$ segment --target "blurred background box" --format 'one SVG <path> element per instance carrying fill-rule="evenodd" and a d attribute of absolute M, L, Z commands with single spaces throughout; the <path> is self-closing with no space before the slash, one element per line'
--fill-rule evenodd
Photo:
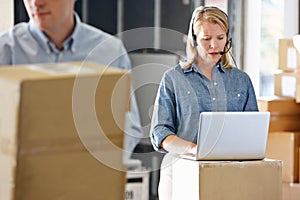
<path fill-rule="evenodd" d="M 266 111 L 270 112 L 270 119 L 269 132 L 292 131 L 300 131 L 300 104 L 296 102 L 295 98 L 293 97 L 271 96 L 267 96 L 263 97 L 258 97 L 257 100 L 258 108 L 260 112 Z"/>
<path fill-rule="evenodd" d="M 290 97 L 272 96 L 262 96 L 257 98 L 258 108 L 259 106 L 259 111 L 265 112 L 263 111 L 269 111 L 271 115 L 300 115 L 300 104 L 296 103 L 295 98 Z"/>
<path fill-rule="evenodd" d="M 282 172 L 282 181 L 285 182 L 299 182 L 299 146 L 300 132 L 270 132 L 268 137 L 268 141 L 266 153 L 266 157 L 269 158 L 281 160 L 283 161 Z"/>
<path fill-rule="evenodd" d="M 300 194 L 300 184 L 298 183 L 285 183 L 281 184 L 283 185 L 283 191 L 282 189 L 283 196 L 283 200 L 299 200 Z"/>
<path fill-rule="evenodd" d="M 122 163 L 123 131 L 125 114 L 129 109 L 130 75 L 121 70 L 90 63 L 59 63 L 61 64 L 28 65 L 12 67 L 0 67 L 0 145 L 1 149 L 0 156 L 1 169 L 0 174 L 0 200 L 62 199 L 80 200 L 85 199 L 103 199 L 107 200 L 124 199 L 126 177 L 125 168 Z M 80 70 L 80 74 L 76 78 L 76 75 Z"/>
<path fill-rule="evenodd" d="M 278 72 L 274 74 L 274 95 L 279 96 L 287 97 L 291 97 L 295 98 L 297 103 L 300 103 L 300 85 L 299 87 L 300 81 L 300 76 L 299 72 Z"/>
<path fill-rule="evenodd" d="M 271 115 L 270 118 L 269 132 L 290 131 L 300 131 L 300 116 L 298 115 Z"/>
<path fill-rule="evenodd" d="M 279 69 L 286 71 L 295 71 L 296 69 L 300 69 L 300 55 L 294 45 L 293 40 L 292 38 L 281 38 L 283 39 L 279 39 L 279 48 L 278 46 L 279 54 Z"/>

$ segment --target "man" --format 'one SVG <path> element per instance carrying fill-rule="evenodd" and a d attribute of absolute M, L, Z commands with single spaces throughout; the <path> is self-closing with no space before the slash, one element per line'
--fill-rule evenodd
<path fill-rule="evenodd" d="M 23 22 L 16 25 L 8 31 L 0 35 L 0 65 L 13 65 L 22 64 L 45 63 L 77 61 L 90 61 L 127 70 L 131 70 L 131 63 L 122 42 L 118 39 L 100 30 L 81 22 L 80 18 L 74 11 L 75 0 L 23 0 L 30 19 L 28 23 Z M 125 150 L 132 152 L 139 139 L 143 136 L 136 102 L 133 96 L 131 106 L 130 120 L 126 120 L 130 123 L 125 126 L 129 128 L 125 132 L 127 133 L 125 139 Z M 127 161 L 129 154 L 126 154 Z"/>

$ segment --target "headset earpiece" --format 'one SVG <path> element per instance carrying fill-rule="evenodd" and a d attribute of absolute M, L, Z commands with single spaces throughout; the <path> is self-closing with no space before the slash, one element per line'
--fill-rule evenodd
<path fill-rule="evenodd" d="M 196 39 L 197 39 L 195 34 L 193 32 L 192 34 L 193 42 L 193 46 L 197 46 L 198 45 Z"/>
<path fill-rule="evenodd" d="M 230 49 L 232 44 L 232 38 L 231 37 L 229 38 L 228 39 L 225 46 L 226 46 L 227 49 Z"/>
<path fill-rule="evenodd" d="M 193 42 L 192 40 L 193 43 L 192 43 L 195 48 L 198 44 L 197 43 L 197 38 L 194 31 L 194 26 L 196 14 L 194 17 L 193 15 L 192 24 L 192 38 Z"/>
<path fill-rule="evenodd" d="M 225 46 L 225 48 L 230 48 L 231 47 L 232 39 L 231 37 L 227 39 Z"/>

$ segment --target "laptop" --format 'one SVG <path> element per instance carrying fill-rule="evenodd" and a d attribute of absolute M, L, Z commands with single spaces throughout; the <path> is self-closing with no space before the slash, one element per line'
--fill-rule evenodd
<path fill-rule="evenodd" d="M 270 116 L 270 112 L 202 112 L 200 116 L 197 143 L 197 155 L 187 154 L 182 155 L 183 158 L 195 160 L 256 160 L 265 158 L 268 133 Z"/>

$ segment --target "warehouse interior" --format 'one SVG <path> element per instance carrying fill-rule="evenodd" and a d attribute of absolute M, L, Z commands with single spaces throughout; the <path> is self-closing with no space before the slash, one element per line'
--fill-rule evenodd
<path fill-rule="evenodd" d="M 300 4 L 298 0 L 246 0 L 240 1 L 228 0 L 76 0 L 75 10 L 83 22 L 89 24 L 121 39 L 128 53 L 132 67 L 130 79 L 136 99 L 143 133 L 131 156 L 128 169 L 113 169 L 114 163 L 109 161 L 115 154 L 109 154 L 99 158 L 94 155 L 75 155 L 78 149 L 59 150 L 59 145 L 67 145 L 63 139 L 55 144 L 45 142 L 49 147 L 53 145 L 61 154 L 51 155 L 46 152 L 37 155 L 29 149 L 36 143 L 29 143 L 24 150 L 18 148 L 11 150 L 10 145 L 19 145 L 13 136 L 8 136 L 5 128 L 1 128 L 1 124 L 10 122 L 4 119 L 8 117 L 21 119 L 22 113 L 18 110 L 23 104 L 9 111 L 11 99 L 3 99 L 8 105 L 0 106 L 0 141 L 1 148 L 0 167 L 4 161 L 5 170 L 0 175 L 4 176 L 0 186 L 0 200 L 37 200 L 40 196 L 50 200 L 79 199 L 118 199 L 116 193 L 121 193 L 122 199 L 129 200 L 159 200 L 158 191 L 161 163 L 165 154 L 154 150 L 149 137 L 152 113 L 158 88 L 164 72 L 178 64 L 185 56 L 187 33 L 192 12 L 198 6 L 215 6 L 227 13 L 230 26 L 230 35 L 232 39 L 231 58 L 234 66 L 250 75 L 256 95 L 259 111 L 270 112 L 270 119 L 266 159 L 257 164 L 247 160 L 245 165 L 233 163 L 227 165 L 206 163 L 198 165 L 186 160 L 179 161 L 174 168 L 178 174 L 174 188 L 173 199 L 221 199 L 235 196 L 228 193 L 237 192 L 236 199 L 241 199 L 239 195 L 245 195 L 243 199 L 262 199 L 295 200 L 300 198 L 300 81 L 299 73 L 300 65 L 300 42 L 298 37 L 300 33 Z M 23 1 L 19 0 L 10 1 L 0 0 L 0 34 L 15 25 L 29 20 Z M 3 71 L 3 78 L 0 70 L 0 81 L 3 85 L 1 90 L 8 88 L 16 90 L 11 83 L 22 82 L 21 77 L 15 78 Z M 55 167 L 56 177 L 50 175 L 39 181 L 33 177 L 43 174 L 43 169 Z M 85 162 L 93 165 L 103 159 L 109 163 L 97 168 L 89 168 L 80 162 Z M 78 177 L 72 177 L 68 169 L 76 165 L 80 166 L 77 170 Z M 75 182 L 83 196 L 68 195 L 74 192 L 72 186 Z M 71 157 L 79 159 L 66 164 L 66 153 L 71 153 Z M 64 163 L 64 170 L 58 170 L 59 166 L 54 166 L 52 161 Z M 126 80 L 120 88 L 125 91 L 130 90 Z M 108 136 L 118 146 L 124 141 Z M 0 98 L 12 95 L 8 92 L 0 91 Z M 258 182 L 248 180 L 250 176 L 260 178 Z M 66 179 L 67 186 L 56 182 L 61 179 Z M 44 99 L 38 95 L 32 95 L 38 99 L 31 105 Z M 30 171 L 21 170 L 22 166 L 32 167 Z M 119 98 L 129 98 L 122 91 Z M 14 155 L 15 160 L 9 160 L 6 155 Z M 57 130 L 49 126 L 48 133 Z M 51 158 L 43 161 L 43 156 L 50 156 Z M 29 109 L 31 104 L 27 103 L 24 109 Z M 57 96 L 65 94 L 59 90 Z M 215 173 L 208 170 L 215 167 Z M 257 197 L 250 190 L 256 190 Z M 227 190 L 221 186 L 228 184 Z M 49 116 L 58 116 L 50 112 Z M 12 143 L 6 139 L 12 137 Z M 25 173 L 18 177 L 18 172 Z M 15 72 L 24 73 L 21 69 Z M 208 184 L 213 179 L 218 180 Z M 46 196 L 53 191 L 53 195 Z M 103 98 L 100 93 L 98 98 Z M 237 187 L 241 191 L 235 191 Z M 106 106 L 101 107 L 104 111 Z M 26 159 L 20 158 L 25 155 Z M 29 183 L 32 179 L 34 184 Z M 239 172 L 242 167 L 244 171 Z M 64 115 L 62 111 L 59 115 Z"/>

